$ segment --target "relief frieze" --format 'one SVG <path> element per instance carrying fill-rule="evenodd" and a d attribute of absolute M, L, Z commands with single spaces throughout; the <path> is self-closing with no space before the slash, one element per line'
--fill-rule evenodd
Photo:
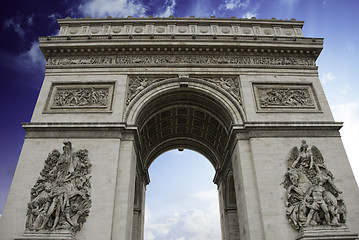
<path fill-rule="evenodd" d="M 314 92 L 311 85 L 304 85 L 300 86 L 296 85 L 282 85 L 278 84 L 270 85 L 260 85 L 254 84 L 254 90 L 256 102 L 258 110 L 262 110 L 289 109 L 311 109 L 318 110 L 318 107 L 315 98 Z"/>
<path fill-rule="evenodd" d="M 91 186 L 90 180 L 91 164 L 89 161 L 87 149 L 81 149 L 77 151 L 73 151 L 71 142 L 65 140 L 62 153 L 58 150 L 54 150 L 50 153 L 45 161 L 44 166 L 34 186 L 31 190 L 30 202 L 28 203 L 27 212 L 26 229 L 30 231 L 38 231 L 48 233 L 59 230 L 67 230 L 76 233 L 81 229 L 86 220 L 89 215 L 91 204 L 90 192 Z"/>
<path fill-rule="evenodd" d="M 47 104 L 46 111 L 53 111 L 60 110 L 64 111 L 73 109 L 80 110 L 94 110 L 98 111 L 109 110 L 111 109 L 113 93 L 113 84 L 54 84 L 51 89 Z"/>
<path fill-rule="evenodd" d="M 313 103 L 309 96 L 307 89 L 286 89 L 284 88 L 282 89 L 259 90 L 262 96 L 260 97 L 259 101 L 261 105 L 261 107 L 280 106 L 313 106 Z"/>
<path fill-rule="evenodd" d="M 287 160 L 288 167 L 283 185 L 286 190 L 286 199 L 285 204 L 287 217 L 291 225 L 298 230 L 307 227 L 324 225 L 332 227 L 338 227 L 345 224 L 347 211 L 345 203 L 341 196 L 342 192 L 334 182 L 334 174 L 324 165 L 324 158 L 319 149 L 314 145 L 309 147 L 305 140 L 303 140 L 299 150 L 296 146 L 291 149 Z"/>
<path fill-rule="evenodd" d="M 272 57 L 250 56 L 234 56 L 212 55 L 122 55 L 118 56 L 95 56 L 91 57 L 85 56 L 58 58 L 60 57 L 49 57 L 47 65 L 50 66 L 66 66 L 99 65 L 114 65 L 116 66 L 137 65 L 141 66 L 146 65 L 159 65 L 184 64 L 182 65 L 191 64 L 198 64 L 207 65 L 211 64 L 220 65 L 256 65 L 279 66 L 315 66 L 315 62 L 314 58 L 294 57 Z"/>
<path fill-rule="evenodd" d="M 109 89 L 96 89 L 92 87 L 90 88 L 78 88 L 62 90 L 58 90 L 55 95 L 53 107 L 71 107 L 69 106 L 80 107 L 84 106 L 91 107 L 106 107 L 108 103 Z"/>
<path fill-rule="evenodd" d="M 240 92 L 240 87 L 239 78 L 237 77 L 223 76 L 225 77 L 217 77 L 205 78 L 203 79 L 208 80 L 214 83 L 218 86 L 220 87 L 227 92 L 233 97 L 241 104 L 242 102 Z"/>
<path fill-rule="evenodd" d="M 129 81 L 127 95 L 126 104 L 128 105 L 135 96 L 136 96 L 143 90 L 147 87 L 154 83 L 165 79 L 166 78 L 154 77 L 148 77 L 138 76 L 132 77 L 133 76 L 129 77 Z"/>

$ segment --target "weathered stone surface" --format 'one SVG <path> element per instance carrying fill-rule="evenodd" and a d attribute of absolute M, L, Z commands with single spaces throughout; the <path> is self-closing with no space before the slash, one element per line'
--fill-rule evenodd
<path fill-rule="evenodd" d="M 349 231 L 349 229 L 345 226 L 343 226 L 339 228 L 334 229 L 328 226 L 313 226 L 311 227 L 306 227 L 302 229 L 299 233 L 297 240 L 328 240 L 332 239 L 339 240 L 354 240 L 358 239 L 358 234 L 353 233 Z"/>
<path fill-rule="evenodd" d="M 40 176 L 31 190 L 31 196 L 27 211 L 26 229 L 36 231 L 40 230 L 50 232 L 59 229 L 67 229 L 75 233 L 81 229 L 89 213 L 91 205 L 90 190 L 91 186 L 90 182 L 91 164 L 88 158 L 88 151 L 83 149 L 73 152 L 71 142 L 65 141 L 62 154 L 57 150 L 53 150 L 48 156 L 43 169 L 40 173 Z"/>
<path fill-rule="evenodd" d="M 50 91 L 45 109 L 45 112 L 51 113 L 58 112 L 79 112 L 110 111 L 112 110 L 114 83 L 105 83 L 99 84 L 87 83 L 77 84 L 69 83 L 53 84 Z"/>
<path fill-rule="evenodd" d="M 57 230 L 46 229 L 24 233 L 29 192 L 43 167 L 47 152 L 61 145 L 64 140 L 71 141 L 76 149 L 88 149 L 88 156 L 91 161 L 91 212 L 81 230 L 76 233 L 77 240 L 106 239 L 139 240 L 143 239 L 145 199 L 145 186 L 149 183 L 148 168 L 158 155 L 170 149 L 187 148 L 197 151 L 207 157 L 216 170 L 215 182 L 218 186 L 223 239 L 243 239 L 247 240 L 282 239 L 309 238 L 314 231 L 317 237 L 353 235 L 359 231 L 359 193 L 340 138 L 339 130 L 342 125 L 334 121 L 318 77 L 316 61 L 322 49 L 323 39 L 303 37 L 301 30 L 304 22 L 275 20 L 172 18 L 59 19 L 61 29 L 58 36 L 40 38 L 40 47 L 48 62 L 45 78 L 31 121 L 23 125 L 27 133 L 8 199 L 0 221 L 0 239 L 50 239 Z M 286 191 L 281 184 L 288 167 L 287 162 L 288 150 L 299 144 L 302 139 L 317 146 L 325 160 L 325 166 L 336 179 L 327 176 L 326 182 L 333 181 L 338 190 L 338 195 L 345 201 L 347 230 L 343 230 L 343 214 L 336 218 L 342 226 L 323 231 L 313 226 L 313 231 L 303 227 L 298 233 L 288 222 L 285 205 Z M 74 235 L 64 233 L 64 239 L 72 239 Z M 299 160 L 294 169 L 298 169 L 303 161 Z M 335 219 L 330 212 L 330 223 Z"/>
<path fill-rule="evenodd" d="M 304 139 L 299 151 L 297 147 L 293 147 L 290 152 L 288 159 L 288 169 L 283 184 L 286 189 L 286 198 L 287 216 L 292 226 L 296 229 L 300 229 L 309 226 L 314 226 L 323 225 L 332 226 L 334 230 L 342 225 L 346 223 L 346 218 L 347 212 L 345 202 L 339 195 L 343 192 L 338 189 L 334 182 L 334 177 L 330 170 L 325 166 L 323 157 L 319 149 L 314 145 L 310 148 Z"/>
<path fill-rule="evenodd" d="M 29 232 L 25 231 L 24 235 L 22 237 L 18 237 L 14 239 L 17 240 L 76 240 L 76 239 L 73 232 L 72 231 L 60 230 L 55 230 L 57 231 L 53 231 L 50 233 L 46 231 L 41 232 L 41 231 L 36 232 L 30 231 Z"/>

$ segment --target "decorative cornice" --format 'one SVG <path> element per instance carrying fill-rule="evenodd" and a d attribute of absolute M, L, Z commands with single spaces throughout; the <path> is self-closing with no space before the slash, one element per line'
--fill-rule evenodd
<path fill-rule="evenodd" d="M 171 55 L 175 53 L 194 54 L 214 54 L 225 55 L 229 54 L 252 55 L 268 55 L 275 54 L 300 56 L 309 55 L 315 59 L 319 56 L 322 49 L 323 39 L 319 38 L 307 38 L 303 36 L 301 29 L 304 22 L 292 20 L 275 20 L 239 19 L 231 18 L 227 19 L 209 18 L 143 18 L 67 19 L 59 20 L 60 29 L 59 36 L 39 37 L 41 49 L 46 57 L 59 55 L 63 56 L 72 55 L 77 56 L 99 54 L 103 55 L 114 54 L 167 54 Z"/>
<path fill-rule="evenodd" d="M 192 17 L 188 18 L 177 18 L 173 17 L 165 18 L 155 18 L 151 17 L 145 18 L 113 18 L 110 17 L 101 19 L 93 19 L 89 18 L 83 19 L 75 19 L 67 18 L 58 20 L 60 27 L 59 36 L 92 35 L 154 35 L 195 35 L 193 36 L 202 35 L 216 36 L 225 35 L 248 36 L 264 36 L 303 37 L 302 29 L 304 21 L 288 20 L 278 20 L 273 18 L 270 20 L 258 19 L 254 18 L 250 19 L 238 19 L 234 17 L 230 18 L 196 18 Z"/>

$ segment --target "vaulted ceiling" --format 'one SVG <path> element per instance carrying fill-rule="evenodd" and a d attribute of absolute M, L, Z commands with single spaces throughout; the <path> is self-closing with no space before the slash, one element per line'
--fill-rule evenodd
<path fill-rule="evenodd" d="M 229 130 L 232 122 L 230 117 L 216 101 L 208 96 L 185 88 L 165 94 L 150 102 L 142 111 L 140 115 L 138 124 L 139 128 L 140 144 L 143 155 L 144 165 L 147 169 L 153 160 L 162 153 L 168 150 L 176 148 L 186 148 L 198 151 L 208 158 L 216 169 L 220 167 L 223 155 L 224 155 L 229 135 Z"/>

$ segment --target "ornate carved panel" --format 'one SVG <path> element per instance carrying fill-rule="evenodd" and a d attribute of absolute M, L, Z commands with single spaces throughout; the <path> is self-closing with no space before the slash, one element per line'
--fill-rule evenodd
<path fill-rule="evenodd" d="M 214 83 L 218 86 L 220 87 L 227 92 L 233 97 L 241 104 L 242 103 L 241 99 L 240 88 L 240 84 L 239 77 L 233 76 L 224 76 L 220 77 L 203 77 L 203 79 L 208 80 Z"/>
<path fill-rule="evenodd" d="M 286 214 L 291 225 L 296 229 L 301 229 L 307 227 L 325 225 L 330 226 L 335 228 L 340 226 L 346 222 L 346 215 L 347 211 L 344 201 L 340 195 L 342 193 L 334 183 L 334 177 L 330 170 L 325 166 L 323 157 L 319 149 L 315 146 L 309 147 L 307 143 L 303 140 L 299 150 L 297 147 L 293 147 L 290 152 L 287 160 L 288 168 L 283 185 L 286 189 L 286 200 L 285 204 L 287 208 Z"/>
<path fill-rule="evenodd" d="M 66 83 L 54 83 L 51 88 L 45 109 L 45 113 L 64 112 L 106 112 L 111 111 L 112 107 L 113 94 L 114 88 L 114 83 L 84 83 L 80 84 Z"/>
<path fill-rule="evenodd" d="M 40 176 L 31 190 L 30 202 L 28 204 L 26 229 L 30 231 L 39 231 L 42 233 L 52 233 L 53 231 L 64 230 L 74 233 L 78 232 L 86 221 L 91 206 L 90 191 L 91 187 L 90 180 L 91 165 L 88 158 L 88 150 L 82 148 L 74 153 L 71 142 L 64 142 L 63 153 L 58 150 L 53 150 L 45 161 L 44 167 L 40 173 Z"/>
<path fill-rule="evenodd" d="M 312 85 L 282 84 L 260 84 L 254 83 L 253 86 L 256 104 L 258 111 L 294 111 L 298 110 L 307 111 L 316 111 L 320 110 Z"/>
<path fill-rule="evenodd" d="M 162 77 L 146 76 L 130 76 L 129 78 L 128 89 L 127 93 L 126 104 L 128 105 L 135 96 L 147 87 L 153 84 L 154 83 L 165 79 L 165 77 L 161 76 Z"/>
<path fill-rule="evenodd" d="M 247 56 L 226 55 L 228 56 L 218 55 L 177 55 L 170 54 L 166 55 L 130 55 L 108 56 L 83 56 L 65 57 L 61 58 L 57 57 L 49 57 L 47 65 L 50 66 L 76 66 L 96 65 L 133 66 L 141 66 L 152 65 L 156 66 L 161 65 L 189 65 L 193 66 L 193 64 L 206 65 L 206 66 L 211 65 L 222 66 L 231 65 L 235 66 L 242 65 L 248 65 L 287 66 L 303 66 L 301 67 L 315 66 L 315 59 L 310 57 L 281 57 L 283 56 L 275 57 Z"/>

